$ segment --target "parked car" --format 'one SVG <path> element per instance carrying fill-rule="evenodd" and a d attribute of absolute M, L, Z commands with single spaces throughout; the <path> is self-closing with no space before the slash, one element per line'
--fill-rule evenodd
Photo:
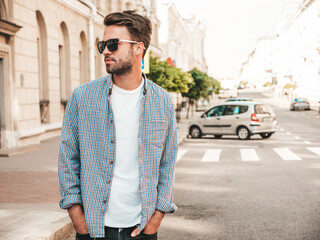
<path fill-rule="evenodd" d="M 291 111 L 300 110 L 310 110 L 310 106 L 309 101 L 305 98 L 295 98 L 290 104 L 290 109 Z"/>
<path fill-rule="evenodd" d="M 277 129 L 278 125 L 275 114 L 270 106 L 264 103 L 244 101 L 242 102 L 226 102 L 216 106 L 208 110 L 203 114 L 201 115 L 200 119 L 193 121 L 189 124 L 189 133 L 192 138 L 200 138 L 205 135 L 214 135 L 215 138 L 220 138 L 224 135 L 238 135 L 239 139 L 244 140 L 248 140 L 253 134 L 259 134 L 263 138 L 269 138 Z"/>
<path fill-rule="evenodd" d="M 232 98 L 228 99 L 224 102 L 228 102 L 241 101 L 253 101 L 253 99 L 249 98 Z"/>

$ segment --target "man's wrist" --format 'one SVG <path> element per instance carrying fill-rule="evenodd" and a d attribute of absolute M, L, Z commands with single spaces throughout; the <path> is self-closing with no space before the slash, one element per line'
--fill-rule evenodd
<path fill-rule="evenodd" d="M 157 209 L 155 210 L 155 214 L 158 214 L 164 216 L 165 214 L 166 213 Z"/>

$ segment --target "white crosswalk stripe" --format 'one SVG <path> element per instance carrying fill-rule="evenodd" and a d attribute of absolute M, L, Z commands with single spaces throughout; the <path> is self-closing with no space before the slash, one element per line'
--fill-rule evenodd
<path fill-rule="evenodd" d="M 219 149 L 209 149 L 211 150 L 207 150 L 204 155 L 202 159 L 201 158 L 201 162 L 218 162 L 220 158 L 221 150 Z"/>
<path fill-rule="evenodd" d="M 188 150 L 184 149 L 178 149 L 177 158 L 176 162 L 178 162 L 184 155 Z"/>
<path fill-rule="evenodd" d="M 312 152 L 320 156 L 320 147 L 308 147 L 307 149 Z"/>
<path fill-rule="evenodd" d="M 256 149 L 240 149 L 240 150 L 242 161 L 258 161 L 260 160 L 255 150 Z"/>
<path fill-rule="evenodd" d="M 260 155 L 258 151 L 262 149 L 252 148 L 241 148 L 239 149 L 240 151 L 241 161 L 246 162 L 254 162 L 263 161 L 263 155 L 261 152 Z M 299 153 L 295 153 L 291 150 L 288 148 L 270 148 L 270 150 L 273 149 L 273 150 L 276 154 L 277 155 L 279 160 L 290 161 L 296 161 L 305 160 L 307 159 L 302 159 L 299 155 Z M 224 160 L 223 157 L 221 160 L 221 153 L 225 151 L 230 151 L 227 149 L 206 149 L 208 150 L 204 150 L 204 154 L 202 158 L 201 157 L 201 162 L 220 162 Z M 184 156 L 187 152 L 192 151 L 191 149 L 179 149 L 178 151 L 177 158 L 176 162 L 180 161 Z M 306 149 L 318 156 L 320 156 L 320 147 L 307 147 L 303 149 Z M 232 151 L 236 153 L 238 150 L 233 149 Z"/>
<path fill-rule="evenodd" d="M 290 150 L 291 149 L 285 148 L 274 148 L 273 150 L 284 160 L 288 161 L 295 160 L 302 160 L 302 159 Z"/>

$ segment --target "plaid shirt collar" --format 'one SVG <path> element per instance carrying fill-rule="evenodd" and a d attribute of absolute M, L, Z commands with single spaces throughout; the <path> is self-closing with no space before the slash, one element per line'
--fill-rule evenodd
<path fill-rule="evenodd" d="M 106 79 L 108 91 L 108 97 L 109 99 L 112 94 L 113 84 L 114 84 L 113 81 L 113 75 L 108 75 L 111 76 Z M 142 79 L 144 82 L 144 86 L 143 95 L 145 96 L 147 91 L 148 85 L 148 81 L 146 80 L 148 80 L 145 74 L 142 71 Z"/>

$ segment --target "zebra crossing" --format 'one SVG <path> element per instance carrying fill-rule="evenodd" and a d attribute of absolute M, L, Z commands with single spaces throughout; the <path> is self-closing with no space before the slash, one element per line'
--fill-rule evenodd
<path fill-rule="evenodd" d="M 272 148 L 272 152 L 274 152 L 281 160 L 286 161 L 302 161 L 303 157 L 293 151 L 289 148 Z M 241 160 L 244 162 L 257 162 L 262 160 L 262 157 L 261 159 L 262 153 L 259 157 L 259 149 L 247 148 L 242 148 L 244 149 L 234 150 L 235 152 L 240 151 Z M 226 149 L 206 149 L 205 151 L 204 149 L 204 154 L 201 154 L 201 162 L 217 162 L 221 161 L 221 153 L 224 151 L 230 151 Z M 320 154 L 320 147 L 307 147 L 306 150 L 317 158 Z M 194 150 L 184 149 L 179 149 L 178 151 L 177 162 L 181 160 L 189 151 L 193 151 Z M 318 158 L 320 162 L 320 157 Z"/>

